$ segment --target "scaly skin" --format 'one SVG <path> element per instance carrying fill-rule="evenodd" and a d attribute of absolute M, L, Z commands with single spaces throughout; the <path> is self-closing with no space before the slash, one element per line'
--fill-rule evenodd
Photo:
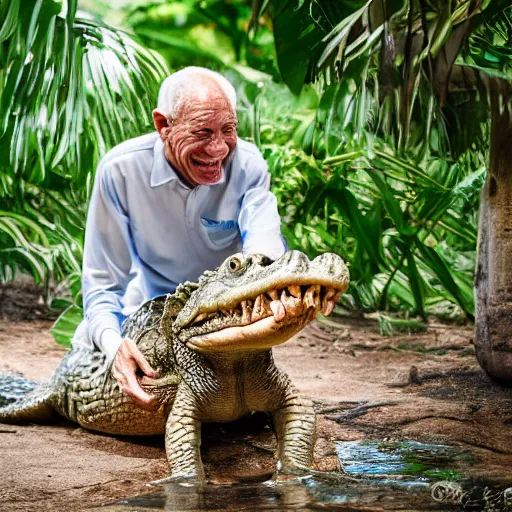
<path fill-rule="evenodd" d="M 278 467 L 282 472 L 293 474 L 311 467 L 315 433 L 315 417 L 311 402 L 299 396 L 286 375 L 274 366 L 271 347 L 287 340 L 313 319 L 320 309 L 325 315 L 331 312 L 338 295 L 348 287 L 348 272 L 342 260 L 334 254 L 324 254 L 311 262 L 299 251 L 291 251 L 274 263 L 260 255 L 233 255 L 215 271 L 205 273 L 197 283 L 185 283 L 163 300 L 149 301 L 123 325 L 123 335 L 132 337 L 148 361 L 161 377 L 157 379 L 141 378 L 143 389 L 157 397 L 157 408 L 151 412 L 139 409 L 120 389 L 101 353 L 80 348 L 73 349 L 65 357 L 48 383 L 44 383 L 14 403 L 0 408 L 0 422 L 45 422 L 55 412 L 89 429 L 112 434 L 131 435 L 165 434 L 166 453 L 174 478 L 205 479 L 200 455 L 201 423 L 212 421 L 232 421 L 255 410 L 272 413 L 278 439 Z"/>

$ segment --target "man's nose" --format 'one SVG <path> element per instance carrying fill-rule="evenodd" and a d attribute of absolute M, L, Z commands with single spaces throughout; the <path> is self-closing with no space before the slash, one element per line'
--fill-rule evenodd
<path fill-rule="evenodd" d="M 219 158 L 224 158 L 228 155 L 229 151 L 229 147 L 222 137 L 216 136 L 214 135 L 208 144 L 205 149 L 207 154 L 212 157 Z"/>

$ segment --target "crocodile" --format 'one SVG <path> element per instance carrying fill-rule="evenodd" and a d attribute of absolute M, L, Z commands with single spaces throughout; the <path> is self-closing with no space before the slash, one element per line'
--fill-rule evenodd
<path fill-rule="evenodd" d="M 49 380 L 34 387 L 29 382 L 16 401 L 0 407 L 0 422 L 17 423 L 43 423 L 60 414 L 87 429 L 115 435 L 164 435 L 166 453 L 173 479 L 191 479 L 204 482 L 205 476 L 200 454 L 201 422 L 229 422 L 255 411 L 263 411 L 272 415 L 277 437 L 277 471 L 286 474 L 301 473 L 312 466 L 315 434 L 315 416 L 311 401 L 299 395 L 287 375 L 275 367 L 271 348 L 289 339 L 313 319 L 320 310 L 325 315 L 330 314 L 339 295 L 347 289 L 349 281 L 348 269 L 339 256 L 327 252 L 310 261 L 301 251 L 290 251 L 275 262 L 262 255 L 237 253 L 226 260 L 214 271 L 206 271 L 195 283 L 187 282 L 178 286 L 175 293 L 149 301 L 123 323 L 122 335 L 133 339 L 150 364 L 159 373 L 157 378 L 139 377 L 143 389 L 156 397 L 156 407 L 151 411 L 140 409 L 121 390 L 111 371 L 112 366 L 100 351 L 77 347 L 67 353 Z"/>

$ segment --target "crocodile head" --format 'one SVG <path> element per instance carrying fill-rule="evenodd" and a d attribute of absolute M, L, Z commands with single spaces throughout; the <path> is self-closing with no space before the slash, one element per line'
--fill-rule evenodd
<path fill-rule="evenodd" d="M 175 337 L 192 349 L 201 352 L 216 352 L 228 350 L 244 350 L 265 349 L 284 342 L 299 331 L 321 311 L 324 315 L 331 314 L 340 293 L 348 289 L 349 273 L 341 257 L 328 252 L 311 261 L 300 251 L 290 251 L 278 260 L 273 261 L 262 255 L 246 255 L 239 253 L 228 258 L 217 270 L 203 274 L 197 286 L 175 318 L 172 329 Z"/>

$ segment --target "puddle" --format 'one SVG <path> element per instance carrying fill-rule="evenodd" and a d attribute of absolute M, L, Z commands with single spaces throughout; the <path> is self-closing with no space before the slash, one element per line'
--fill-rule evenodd
<path fill-rule="evenodd" d="M 474 462 L 470 452 L 460 450 L 452 446 L 414 442 L 351 441 L 353 442 L 336 442 L 336 452 L 344 470 L 347 474 L 361 477 L 371 478 L 382 481 L 391 480 L 401 483 L 429 485 L 432 481 L 460 479 L 462 471 Z"/>
<path fill-rule="evenodd" d="M 470 510 L 490 512 L 512 511 L 512 487 L 501 489 L 491 483 L 482 481 L 478 482 L 464 477 L 465 471 L 473 462 L 471 453 L 450 446 L 412 442 L 353 441 L 336 443 L 336 452 L 347 476 L 331 473 L 284 481 L 270 481 L 249 484 L 196 486 L 188 484 L 168 484 L 153 492 L 93 510 L 107 512 L 136 512 L 163 510 L 170 512 L 201 511 L 323 511 L 327 510 L 366 511 L 391 510 L 399 511 Z"/>
<path fill-rule="evenodd" d="M 119 502 L 110 506 L 94 509 L 98 512 L 140 512 L 160 510 L 171 512 L 200 511 L 299 511 L 301 512 L 333 510 L 369 511 L 380 510 L 402 510 L 406 511 L 447 510 L 446 506 L 437 503 L 430 499 L 428 494 L 402 488 L 393 491 L 370 484 L 339 484 L 335 485 L 312 478 L 308 478 L 300 481 L 276 482 L 271 481 L 258 484 L 241 484 L 230 486 L 210 485 L 202 487 L 173 484 L 164 485 L 161 491 Z"/>

